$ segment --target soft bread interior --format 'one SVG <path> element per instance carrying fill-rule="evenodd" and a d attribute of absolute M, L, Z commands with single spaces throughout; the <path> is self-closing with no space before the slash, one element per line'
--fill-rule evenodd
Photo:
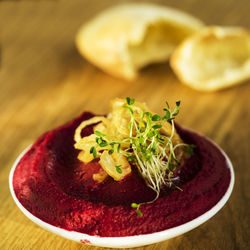
<path fill-rule="evenodd" d="M 205 30 L 190 38 L 178 48 L 171 59 L 171 64 L 178 77 L 184 82 L 193 87 L 200 90 L 214 90 L 226 87 L 240 82 L 250 77 L 250 38 L 249 33 L 241 29 L 212 27 Z"/>
<path fill-rule="evenodd" d="M 153 63 L 166 61 L 168 59 L 175 48 L 180 42 L 193 32 L 187 27 L 181 26 L 177 24 L 163 21 L 159 21 L 154 23 L 150 24 L 146 27 L 144 35 L 141 40 L 138 44 L 128 44 L 128 52 L 130 60 L 131 66 L 135 71 L 149 64 Z"/>

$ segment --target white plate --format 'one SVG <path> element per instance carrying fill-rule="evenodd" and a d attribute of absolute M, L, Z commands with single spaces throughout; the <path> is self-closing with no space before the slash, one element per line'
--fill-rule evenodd
<path fill-rule="evenodd" d="M 19 201 L 16 196 L 13 187 L 13 175 L 16 167 L 23 155 L 27 152 L 29 148 L 22 152 L 15 162 L 10 172 L 9 179 L 10 192 L 15 202 L 21 211 L 31 220 L 40 226 L 49 231 L 68 239 L 78 242 L 95 246 L 107 247 L 116 248 L 124 248 L 137 247 L 151 244 L 163 241 L 178 236 L 187 232 L 197 227 L 208 220 L 218 212 L 225 204 L 229 198 L 232 192 L 234 184 L 234 173 L 233 169 L 232 164 L 227 155 L 216 145 L 218 149 L 222 152 L 226 159 L 226 163 L 229 169 L 231 174 L 231 178 L 229 186 L 226 192 L 219 202 L 208 211 L 193 220 L 179 226 L 162 231 L 150 234 L 146 234 L 134 236 L 120 237 L 106 237 L 92 236 L 78 232 L 70 231 L 54 226 L 43 221 L 38 218 L 25 209 Z"/>

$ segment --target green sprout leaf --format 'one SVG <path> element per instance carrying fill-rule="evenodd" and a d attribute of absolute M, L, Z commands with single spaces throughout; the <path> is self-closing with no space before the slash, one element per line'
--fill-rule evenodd
<path fill-rule="evenodd" d="M 171 118 L 171 114 L 169 110 L 168 109 L 164 109 L 165 111 L 164 119 L 167 121 Z"/>
<path fill-rule="evenodd" d="M 117 149 L 118 154 L 119 153 L 121 148 L 121 144 L 118 144 Z"/>
<path fill-rule="evenodd" d="M 140 206 L 136 203 L 132 203 L 131 206 L 133 208 L 138 208 Z"/>
<path fill-rule="evenodd" d="M 160 121 L 161 119 L 161 117 L 159 115 L 155 114 L 154 116 L 153 114 L 152 121 Z"/>
<path fill-rule="evenodd" d="M 99 137 L 97 137 L 96 140 L 97 144 L 101 147 L 105 147 L 108 146 L 108 142 L 105 140 Z"/>
<path fill-rule="evenodd" d="M 141 217 L 144 215 L 142 213 L 138 208 L 137 211 L 136 211 L 138 216 Z"/>
<path fill-rule="evenodd" d="M 93 154 L 94 158 L 97 158 L 97 152 L 95 147 L 93 145 L 90 149 L 90 153 Z"/>
<path fill-rule="evenodd" d="M 103 140 L 99 145 L 100 147 L 104 147 L 108 146 L 108 145 L 107 141 Z"/>
<path fill-rule="evenodd" d="M 151 120 L 152 116 L 153 115 L 149 112 L 145 112 L 145 114 L 147 117 L 147 118 Z"/>
<path fill-rule="evenodd" d="M 128 156 L 127 159 L 128 163 L 129 162 L 135 161 L 135 157 L 133 156 Z"/>
<path fill-rule="evenodd" d="M 175 111 L 171 114 L 174 116 L 176 116 L 179 112 L 179 107 L 177 107 L 173 110 Z"/>
<path fill-rule="evenodd" d="M 114 153 L 114 149 L 110 149 L 108 152 L 110 155 Z"/>
<path fill-rule="evenodd" d="M 132 98 L 128 97 L 126 99 L 128 105 L 133 105 L 135 101 L 135 99 L 130 99 Z"/>
<path fill-rule="evenodd" d="M 100 137 L 96 137 L 96 141 L 98 145 L 101 143 L 102 143 L 102 139 Z"/>
<path fill-rule="evenodd" d="M 176 108 L 175 108 L 173 113 L 171 114 L 174 116 L 176 116 L 179 112 L 180 101 L 177 101 L 176 104 Z"/>
<path fill-rule="evenodd" d="M 154 129 L 158 129 L 162 127 L 162 125 L 158 124 L 154 125 L 151 127 Z"/>
<path fill-rule="evenodd" d="M 136 208 L 137 215 L 141 217 L 143 216 L 142 212 L 139 210 L 141 209 L 139 209 L 141 204 L 133 203 L 131 205 L 132 208 Z"/>
<path fill-rule="evenodd" d="M 121 168 L 120 169 L 121 165 L 116 165 L 115 168 L 116 166 L 116 170 L 120 175 L 122 173 L 122 169 Z"/>

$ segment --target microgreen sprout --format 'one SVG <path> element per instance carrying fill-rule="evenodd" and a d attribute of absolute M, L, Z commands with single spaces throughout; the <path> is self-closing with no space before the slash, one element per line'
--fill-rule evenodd
<path fill-rule="evenodd" d="M 128 97 L 127 96 L 126 101 L 128 105 L 133 105 L 135 101 L 135 99 L 130 99 L 132 98 Z"/>
<path fill-rule="evenodd" d="M 97 158 L 97 154 L 96 149 L 93 145 L 90 149 L 90 153 L 92 153 L 94 158 Z"/>
<path fill-rule="evenodd" d="M 134 106 L 135 100 L 128 97 L 127 96 L 126 103 L 122 106 L 129 111 L 130 117 L 128 124 L 129 136 L 120 141 L 112 141 L 110 136 L 104 134 L 99 131 L 95 131 L 96 139 L 96 146 L 91 147 L 90 152 L 96 159 L 97 155 L 96 147 L 106 148 L 111 156 L 115 152 L 116 152 L 125 157 L 129 163 L 135 165 L 148 186 L 156 192 L 155 200 L 138 204 L 132 202 L 131 207 L 136 209 L 138 216 L 142 216 L 142 212 L 139 210 L 141 205 L 154 202 L 159 196 L 160 190 L 163 186 L 173 186 L 180 190 L 182 189 L 174 185 L 172 179 L 176 167 L 181 164 L 178 158 L 176 149 L 179 147 L 185 147 L 188 155 L 192 154 L 194 146 L 183 143 L 173 143 L 175 134 L 174 118 L 178 115 L 180 106 L 180 101 L 177 101 L 174 109 L 172 112 L 169 105 L 166 101 L 166 108 L 164 108 L 164 115 L 162 116 L 146 111 L 140 110 L 139 114 Z M 121 156 L 116 163 L 115 167 L 117 172 L 121 174 L 122 172 L 121 164 L 119 163 Z"/>
<path fill-rule="evenodd" d="M 142 212 L 139 210 L 141 209 L 139 209 L 141 204 L 133 203 L 131 205 L 132 208 L 136 208 L 137 215 L 141 217 L 143 216 Z"/>
<path fill-rule="evenodd" d="M 115 168 L 116 166 L 116 171 L 121 174 L 122 172 L 121 165 L 116 165 Z"/>

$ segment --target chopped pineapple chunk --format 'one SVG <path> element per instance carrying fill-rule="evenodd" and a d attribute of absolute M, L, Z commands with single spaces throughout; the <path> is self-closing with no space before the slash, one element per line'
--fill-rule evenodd
<path fill-rule="evenodd" d="M 99 162 L 101 166 L 107 173 L 110 176 L 115 180 L 118 181 L 122 180 L 124 177 L 131 173 L 131 169 L 130 165 L 126 159 L 127 158 L 123 156 L 118 153 L 114 152 L 111 156 L 107 151 L 104 151 L 101 156 Z M 119 162 L 119 164 L 118 169 L 119 167 L 121 171 L 119 172 L 117 171 L 117 167 L 116 163 Z"/>
<path fill-rule="evenodd" d="M 93 179 L 98 182 L 100 183 L 104 181 L 108 175 L 106 171 L 102 168 L 100 168 L 99 172 L 95 174 L 93 174 Z"/>

